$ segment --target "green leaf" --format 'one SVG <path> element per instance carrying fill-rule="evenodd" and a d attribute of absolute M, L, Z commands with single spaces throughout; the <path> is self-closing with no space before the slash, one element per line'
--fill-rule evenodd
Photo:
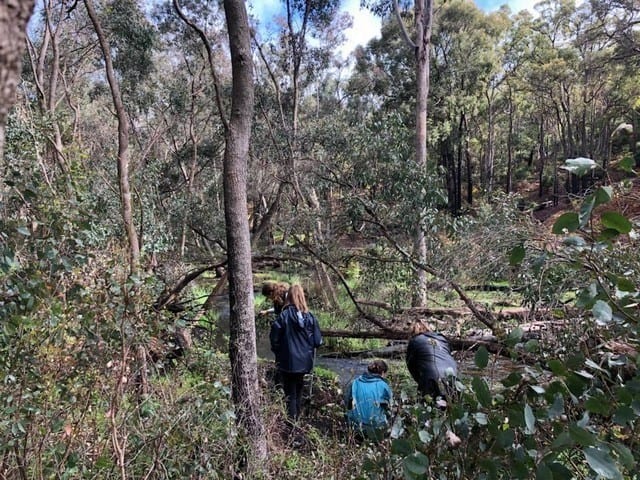
<path fill-rule="evenodd" d="M 624 277 L 617 277 L 616 281 L 616 285 L 619 290 L 625 292 L 632 292 L 636 291 L 636 288 L 633 282 L 628 279 Z"/>
<path fill-rule="evenodd" d="M 410 442 L 406 439 L 394 439 L 391 444 L 391 453 L 396 455 L 405 457 L 413 453 L 414 450 Z"/>
<path fill-rule="evenodd" d="M 19 227 L 16 229 L 18 233 L 24 236 L 31 236 L 31 232 L 25 227 Z"/>
<path fill-rule="evenodd" d="M 611 322 L 613 318 L 613 314 L 611 306 L 606 302 L 601 300 L 597 300 L 592 310 L 595 319 L 605 324 L 607 324 Z"/>
<path fill-rule="evenodd" d="M 572 440 L 580 445 L 585 446 L 591 446 L 595 444 L 596 439 L 594 435 L 585 429 L 577 425 L 573 424 L 569 426 L 569 434 Z"/>
<path fill-rule="evenodd" d="M 554 451 L 557 450 L 561 450 L 567 447 L 573 446 L 575 442 L 574 441 L 571 436 L 568 432 L 564 431 L 559 434 L 554 440 L 551 445 L 551 447 Z"/>
<path fill-rule="evenodd" d="M 522 328 L 520 327 L 516 327 L 510 331 L 505 342 L 509 347 L 513 347 L 514 346 L 522 340 L 523 332 Z"/>
<path fill-rule="evenodd" d="M 585 401 L 585 408 L 590 412 L 603 415 L 608 415 L 610 410 L 610 402 L 600 397 L 591 397 Z"/>
<path fill-rule="evenodd" d="M 513 248 L 510 253 L 509 258 L 509 264 L 512 266 L 517 266 L 521 264 L 525 257 L 525 250 L 524 245 L 521 244 Z"/>
<path fill-rule="evenodd" d="M 557 234 L 564 234 L 565 230 L 569 232 L 575 231 L 580 227 L 580 223 L 578 214 L 574 212 L 568 212 L 563 214 L 557 219 L 552 228 L 552 233 Z"/>
<path fill-rule="evenodd" d="M 406 457 L 403 461 L 403 465 L 405 474 L 408 474 L 409 478 L 417 478 L 425 474 L 428 468 L 429 464 L 429 460 L 427 456 L 420 452 L 418 452 Z"/>
<path fill-rule="evenodd" d="M 580 228 L 584 227 L 589 221 L 591 217 L 591 214 L 595 205 L 596 200 L 594 195 L 590 195 L 585 198 L 583 203 L 580 209 L 579 216 L 579 224 Z"/>
<path fill-rule="evenodd" d="M 595 207 L 608 202 L 612 199 L 613 195 L 613 188 L 610 186 L 604 186 L 598 188 L 595 193 Z"/>
<path fill-rule="evenodd" d="M 538 480 L 553 480 L 553 474 L 552 472 L 546 464 L 542 463 L 540 464 L 539 464 L 536 470 L 536 474 L 535 479 Z"/>
<path fill-rule="evenodd" d="M 634 470 L 635 464 L 635 460 L 633 454 L 629 448 L 624 445 L 619 443 L 612 444 L 613 449 L 617 454 L 620 459 L 620 461 L 624 466 L 626 468 L 630 471 Z"/>
<path fill-rule="evenodd" d="M 607 248 L 610 248 L 609 244 L 610 240 L 617 238 L 620 234 L 618 230 L 610 228 L 604 228 L 597 236 L 597 240 L 605 245 L 602 245 Z"/>
<path fill-rule="evenodd" d="M 501 380 L 501 382 L 504 386 L 508 388 L 519 384 L 522 379 L 522 374 L 518 372 L 511 372 L 508 376 Z"/>
<path fill-rule="evenodd" d="M 502 431 L 502 430 L 498 432 L 496 437 L 496 441 L 501 448 L 511 448 L 514 442 L 515 438 L 515 433 L 513 429 L 509 428 L 509 429 Z"/>
<path fill-rule="evenodd" d="M 535 339 L 529 339 L 525 344 L 525 350 L 530 353 L 538 352 L 539 348 L 539 341 Z"/>
<path fill-rule="evenodd" d="M 101 456 L 95 461 L 94 466 L 99 469 L 104 469 L 113 467 L 113 463 L 109 456 Z"/>
<path fill-rule="evenodd" d="M 612 211 L 608 211 L 603 213 L 601 217 L 602 224 L 607 228 L 614 229 L 620 233 L 625 234 L 630 232 L 632 228 L 632 224 L 627 218 L 620 214 Z"/>
<path fill-rule="evenodd" d="M 564 376 L 567 372 L 567 370 L 564 364 L 559 360 L 555 359 L 550 359 L 547 363 L 548 366 L 553 373 L 557 376 Z"/>
<path fill-rule="evenodd" d="M 432 439 L 432 435 L 428 432 L 424 430 L 420 430 L 418 433 L 418 436 L 421 442 L 427 444 L 425 443 L 429 443 Z"/>
<path fill-rule="evenodd" d="M 550 468 L 554 475 L 554 479 L 566 479 L 575 478 L 571 471 L 569 471 L 563 464 L 556 462 L 552 462 L 554 463 L 549 464 L 549 468 Z"/>
<path fill-rule="evenodd" d="M 635 163 L 634 159 L 630 156 L 625 156 L 618 164 L 617 166 L 622 170 L 631 173 L 633 173 L 635 165 Z"/>
<path fill-rule="evenodd" d="M 622 476 L 615 463 L 607 451 L 592 447 L 586 447 L 583 451 L 588 464 L 598 475 L 608 479 L 621 480 Z"/>
<path fill-rule="evenodd" d="M 554 419 L 560 417 L 564 412 L 564 400 L 562 395 L 556 393 L 553 404 L 549 407 L 548 412 L 548 419 Z"/>
<path fill-rule="evenodd" d="M 620 405 L 615 411 L 613 417 L 613 422 L 617 424 L 622 426 L 628 424 L 634 420 L 635 420 L 636 416 L 635 412 L 630 406 L 626 405 Z"/>
<path fill-rule="evenodd" d="M 476 352 L 474 358 L 475 364 L 478 368 L 483 369 L 487 367 L 489 358 L 489 353 L 485 346 L 480 346 Z"/>
<path fill-rule="evenodd" d="M 536 420 L 532 409 L 529 404 L 525 404 L 524 410 L 525 426 L 526 424 L 525 434 L 531 434 L 535 433 L 535 424 Z"/>
<path fill-rule="evenodd" d="M 472 387 L 476 395 L 478 402 L 483 406 L 489 408 L 492 404 L 492 398 L 487 384 L 485 380 L 479 377 L 474 376 L 472 380 Z"/>

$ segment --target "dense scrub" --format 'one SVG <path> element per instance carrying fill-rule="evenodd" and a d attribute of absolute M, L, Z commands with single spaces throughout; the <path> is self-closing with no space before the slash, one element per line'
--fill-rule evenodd
<path fill-rule="evenodd" d="M 286 426 L 280 393 L 273 388 L 271 363 L 261 364 L 263 411 L 267 423 L 270 474 L 279 478 L 558 478 L 637 478 L 640 383 L 637 366 L 637 269 L 636 241 L 626 217 L 604 209 L 614 191 L 608 186 L 585 198 L 578 213 L 566 212 L 553 224 L 559 240 L 546 250 L 540 241 L 510 239 L 510 252 L 483 252 L 485 256 L 506 263 L 514 281 L 533 296 L 522 298 L 531 305 L 562 305 L 569 298 L 572 308 L 551 309 L 548 334 L 522 342 L 521 330 L 512 324 L 503 344 L 523 366 L 497 379 L 492 373 L 493 357 L 483 348 L 468 353 L 476 367 L 460 378 L 457 396 L 443 412 L 420 402 L 401 362 L 389 377 L 396 395 L 390 438 L 377 445 L 357 442 L 344 427 L 340 385 L 328 372 L 317 369 L 303 419 L 293 428 Z M 189 318 L 150 308 L 162 288 L 153 275 L 128 280 L 114 260 L 118 253 L 106 251 L 89 253 L 79 241 L 53 242 L 61 234 L 43 235 L 41 229 L 5 221 L 3 251 L 2 330 L 0 338 L 2 370 L 1 469 L 4 478 L 231 478 L 242 470 L 238 454 L 244 446 L 235 426 L 226 353 L 205 335 L 195 338 L 193 349 L 153 357 L 153 344 L 189 323 Z M 463 441 L 455 448 L 447 443 L 446 431 L 453 430 Z M 585 235 L 587 223 L 603 225 L 596 234 Z M 455 243 L 450 246 L 453 258 L 465 249 Z M 49 228 L 65 228 L 65 215 Z M 324 322 L 330 322 L 336 313 L 321 313 Z M 489 224 L 477 217 L 479 233 Z M 216 324 L 213 315 L 199 325 Z"/>

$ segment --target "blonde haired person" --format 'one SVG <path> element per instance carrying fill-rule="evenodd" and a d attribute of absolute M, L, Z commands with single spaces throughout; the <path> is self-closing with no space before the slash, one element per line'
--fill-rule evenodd
<path fill-rule="evenodd" d="M 287 404 L 287 412 L 290 419 L 294 420 L 298 418 L 301 412 L 302 393 L 304 382 L 304 375 L 310 372 L 313 368 L 315 349 L 322 345 L 322 337 L 317 320 L 313 314 L 309 311 L 303 289 L 300 285 L 294 284 L 288 290 L 285 305 L 277 319 L 271 324 L 270 337 L 271 349 L 275 355 L 276 365 L 279 373 Z"/>

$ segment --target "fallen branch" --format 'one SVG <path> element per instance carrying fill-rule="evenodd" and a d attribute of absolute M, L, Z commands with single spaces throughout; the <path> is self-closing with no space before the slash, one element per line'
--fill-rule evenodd
<path fill-rule="evenodd" d="M 451 336 L 446 336 L 452 351 L 466 351 L 475 350 L 482 346 L 484 346 L 488 352 L 520 361 L 530 365 L 538 363 L 538 358 L 526 352 L 515 351 L 508 347 L 493 335 L 478 335 L 464 338 Z M 398 343 L 384 347 L 375 351 L 376 356 L 396 357 L 404 354 L 406 350 L 406 341 L 408 341 L 410 334 L 405 330 L 393 330 L 389 329 L 384 331 L 358 331 L 336 330 L 322 330 L 323 337 L 344 338 L 379 339 L 398 341 Z M 372 352 L 352 352 L 348 356 L 357 356 Z M 340 356 L 346 356 L 342 352 Z"/>

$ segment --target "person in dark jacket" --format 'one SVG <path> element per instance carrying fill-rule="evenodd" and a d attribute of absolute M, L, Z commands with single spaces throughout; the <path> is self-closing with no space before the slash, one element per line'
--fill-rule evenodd
<path fill-rule="evenodd" d="M 452 380 L 458 375 L 457 363 L 451 354 L 448 341 L 442 334 L 431 331 L 427 324 L 418 320 L 411 328 L 411 337 L 407 346 L 406 361 L 409 372 L 418 385 L 418 391 L 423 396 L 428 396 L 439 405 L 446 405 L 446 390 L 453 384 Z"/>
<path fill-rule="evenodd" d="M 348 385 L 345 391 L 345 402 L 347 422 L 352 429 L 370 440 L 378 441 L 385 437 L 389 422 L 389 411 L 392 400 L 392 390 L 384 378 L 388 368 L 386 363 L 382 360 L 374 360 L 367 366 L 367 371 L 356 378 Z"/>
<path fill-rule="evenodd" d="M 301 412 L 302 393 L 304 384 L 304 375 L 312 371 L 314 361 L 315 351 L 322 343 L 322 338 L 318 322 L 314 315 L 308 309 L 303 289 L 300 285 L 292 285 L 288 291 L 285 306 L 275 322 L 271 325 L 270 336 L 271 349 L 275 355 L 276 366 L 279 371 L 287 405 L 288 417 L 294 420 L 298 418 Z"/>

